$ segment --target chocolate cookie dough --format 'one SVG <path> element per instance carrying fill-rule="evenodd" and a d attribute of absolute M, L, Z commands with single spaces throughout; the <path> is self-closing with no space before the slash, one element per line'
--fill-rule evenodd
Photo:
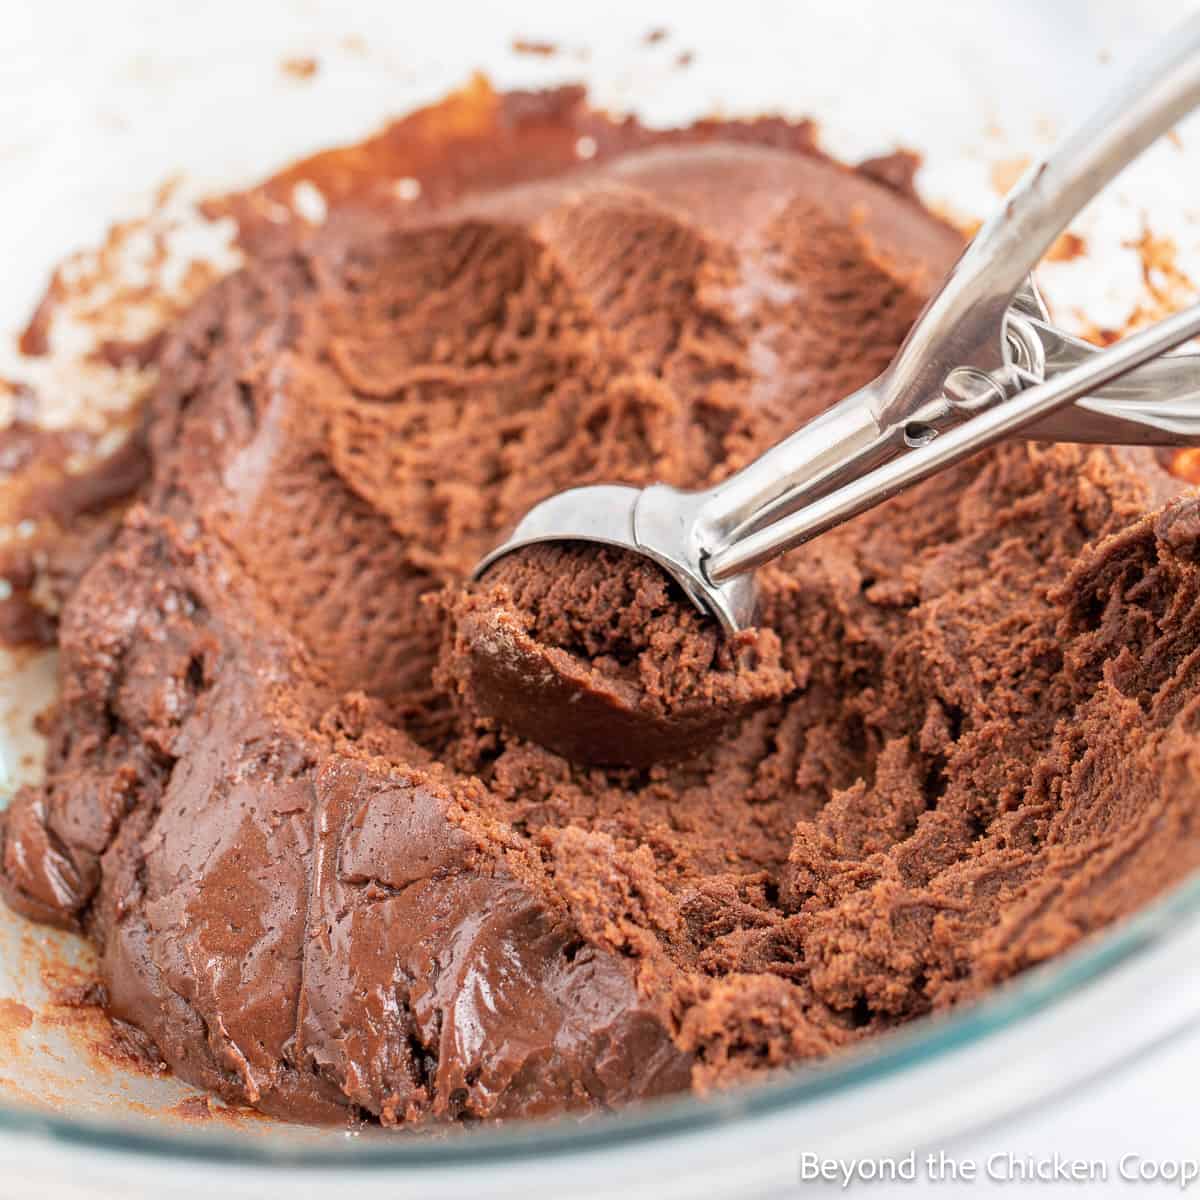
<path fill-rule="evenodd" d="M 284 1118 L 414 1124 L 586 1110 L 694 1087 L 705 1090 L 813 1059 L 976 996 L 1138 907 L 1200 864 L 1200 502 L 1141 452 L 1010 444 L 937 478 L 762 570 L 763 634 L 755 662 L 741 666 L 716 649 L 687 664 L 622 616 L 602 644 L 574 645 L 576 624 L 536 626 L 582 665 L 670 704 L 757 671 L 752 705 L 677 761 L 641 768 L 583 766 L 510 732 L 465 704 L 448 615 L 473 564 L 533 502 L 565 486 L 602 481 L 708 486 L 882 369 L 961 243 L 878 165 L 859 173 L 817 153 L 808 128 L 772 120 L 656 133 L 596 116 L 576 91 L 499 97 L 481 85 L 347 153 L 322 157 L 220 207 L 240 215 L 248 262 L 169 329 L 157 352 L 159 382 L 136 440 L 150 474 L 60 593 L 61 698 L 50 719 L 45 783 L 17 795 L 0 825 L 3 894 L 25 914 L 84 931 L 98 945 L 110 1011 L 185 1078 Z M 308 176 L 324 190 L 330 214 L 321 228 L 259 220 L 261 203 Z M 420 199 L 396 198 L 396 178 L 419 178 Z M 538 599 L 512 578 L 518 613 Z"/>
<path fill-rule="evenodd" d="M 619 549 L 587 544 L 557 543 L 533 546 L 506 556 L 491 568 L 482 582 L 465 587 L 448 607 L 450 621 L 441 661 L 441 677 L 458 696 L 465 716 L 482 718 L 578 762 L 642 767 L 692 755 L 738 717 L 791 691 L 791 676 L 781 664 L 781 645 L 771 631 L 751 630 L 727 639 L 712 619 L 699 613 L 666 575 L 644 559 Z"/>

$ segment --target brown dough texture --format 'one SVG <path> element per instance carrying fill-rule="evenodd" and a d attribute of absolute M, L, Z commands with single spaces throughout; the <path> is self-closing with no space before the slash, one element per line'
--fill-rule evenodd
<path fill-rule="evenodd" d="M 483 580 L 464 585 L 446 607 L 450 617 L 439 671 L 465 718 L 495 725 L 582 764 L 642 767 L 689 757 L 708 745 L 724 728 L 765 703 L 783 698 L 793 688 L 792 676 L 782 665 L 782 646 L 772 632 L 753 628 L 725 638 L 715 621 L 692 605 L 678 586 L 652 562 L 628 551 L 595 544 L 554 542 L 521 548 L 493 563 Z"/>

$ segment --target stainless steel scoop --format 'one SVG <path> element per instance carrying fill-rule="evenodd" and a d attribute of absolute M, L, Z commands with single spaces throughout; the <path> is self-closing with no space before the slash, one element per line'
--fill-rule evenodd
<path fill-rule="evenodd" d="M 532 508 L 504 542 L 477 565 L 477 579 L 497 559 L 525 545 L 552 540 L 582 540 L 608 544 L 646 555 L 668 572 L 700 609 L 711 612 L 730 633 L 754 623 L 753 569 L 967 456 L 1005 438 L 1165 446 L 1200 445 L 1200 355 L 1158 357 L 1200 333 L 1200 303 L 1101 351 L 1053 327 L 1029 273 L 1073 217 L 1128 163 L 1200 103 L 1200 15 L 1185 22 L 1090 119 L 1014 187 L 1001 210 L 980 229 L 883 373 L 710 490 L 689 493 L 666 486 L 597 485 L 565 490 Z"/>

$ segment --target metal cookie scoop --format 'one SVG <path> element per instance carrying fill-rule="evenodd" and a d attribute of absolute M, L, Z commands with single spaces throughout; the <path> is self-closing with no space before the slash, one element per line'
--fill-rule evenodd
<path fill-rule="evenodd" d="M 501 557 L 532 543 L 566 540 L 607 544 L 645 555 L 673 576 L 697 607 L 714 615 L 729 634 L 754 623 L 753 569 L 977 451 L 1006 438 L 1166 446 L 1200 445 L 1200 356 L 1158 357 L 1200 333 L 1200 303 L 1101 352 L 1052 326 L 1029 273 L 1073 217 L 1126 165 L 1200 103 L 1200 16 L 1186 21 L 1097 112 L 1011 191 L 1002 210 L 980 229 L 883 373 L 715 487 L 695 493 L 669 487 L 587 486 L 562 492 L 531 508 L 506 541 L 477 564 L 476 579 Z"/>

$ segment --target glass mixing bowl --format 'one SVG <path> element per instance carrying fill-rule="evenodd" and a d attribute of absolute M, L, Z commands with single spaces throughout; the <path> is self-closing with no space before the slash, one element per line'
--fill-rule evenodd
<path fill-rule="evenodd" d="M 1042 151 L 1124 60 L 1168 26 L 1186 3 L 1013 3 L 982 5 L 751 2 L 720 8 L 682 3 L 565 6 L 528 0 L 500 6 L 449 0 L 413 15 L 381 0 L 354 4 L 214 0 L 203 6 L 29 0 L 5 18 L 10 36 L 0 55 L 0 209 L 5 218 L 6 289 L 0 299 L 0 329 L 12 333 L 25 321 L 51 266 L 68 251 L 99 241 L 110 222 L 140 210 L 165 177 L 184 171 L 180 193 L 196 195 L 245 184 L 314 149 L 362 137 L 385 120 L 442 95 L 482 68 L 500 88 L 583 80 L 600 106 L 634 110 L 651 124 L 772 110 L 817 117 L 827 149 L 850 160 L 906 144 L 926 155 L 918 185 L 928 201 L 965 220 L 988 212 L 1011 165 Z M 104 1057 L 97 1028 L 47 1017 L 47 987 L 88 956 L 81 943 L 0 913 L 0 1176 L 8 1195 L 127 1196 L 168 1189 L 173 1196 L 358 1195 L 365 1184 L 395 1195 L 760 1196 L 790 1191 L 803 1151 L 846 1157 L 907 1152 L 957 1136 L 1120 1070 L 1122 1063 L 1196 1022 L 1200 999 L 1200 879 L 1191 879 L 1142 913 L 972 1006 L 922 1022 L 823 1065 L 797 1070 L 751 1088 L 637 1106 L 608 1116 L 418 1136 L 306 1129 L 222 1113 L 201 1121 L 185 1084 L 129 1071 Z M 1200 156 L 1186 127 L 1177 145 L 1157 146 L 1084 216 L 1087 259 L 1048 266 L 1040 277 L 1061 318 L 1118 327 L 1137 300 L 1141 265 L 1126 244 L 1148 220 L 1157 234 L 1176 232 L 1186 269 L 1189 180 L 1200 182 Z M 52 694 L 52 656 L 7 658 L 0 683 L 0 751 L 6 795 L 31 766 L 30 718 Z M 548 42 L 554 54 L 521 53 L 514 40 Z M 21 373 L 4 346 L 0 374 Z"/>

